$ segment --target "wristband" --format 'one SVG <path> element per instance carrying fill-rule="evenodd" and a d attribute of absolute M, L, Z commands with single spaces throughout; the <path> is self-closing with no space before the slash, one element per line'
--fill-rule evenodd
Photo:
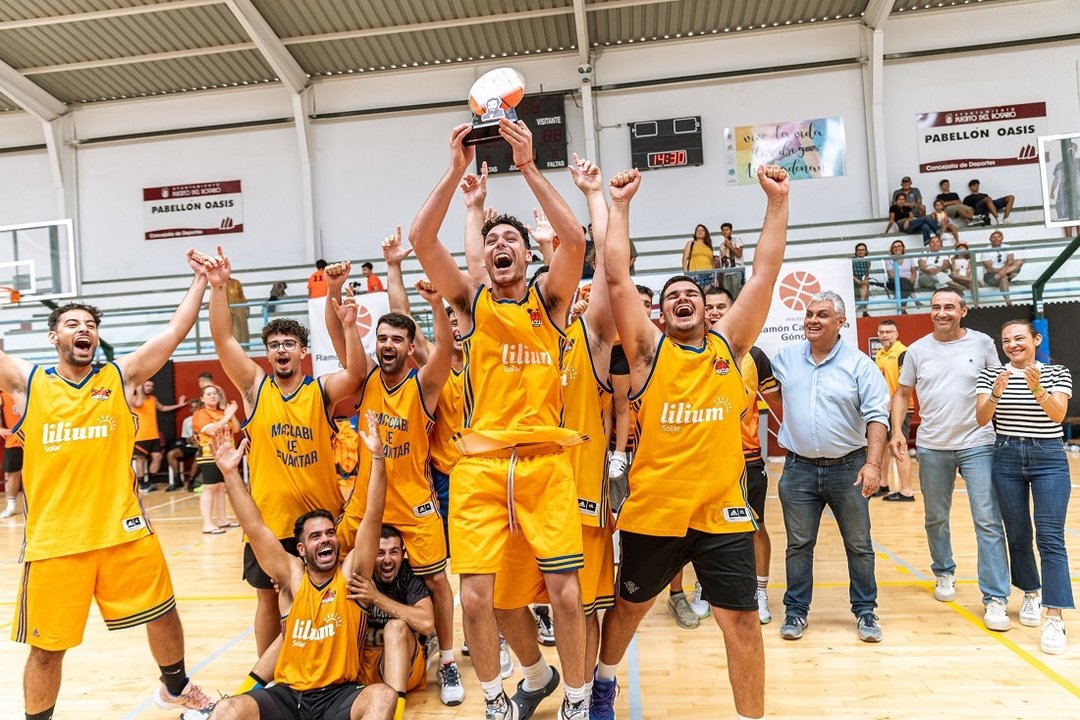
<path fill-rule="evenodd" d="M 1002 396 L 1000 395 L 994 395 L 992 392 L 990 395 L 990 401 L 995 404 L 1000 401 L 1000 400 Z"/>
<path fill-rule="evenodd" d="M 535 164 L 533 159 L 531 159 L 521 164 L 516 164 L 515 166 L 519 171 L 526 166 L 530 164 Z"/>
<path fill-rule="evenodd" d="M 867 461 L 863 464 L 872 466 L 880 469 L 880 463 L 876 463 L 869 461 Z"/>
<path fill-rule="evenodd" d="M 1049 393 L 1045 393 L 1042 398 L 1043 399 L 1036 398 L 1037 403 L 1041 404 L 1040 405 L 1044 404 L 1051 399 L 1051 395 Z"/>
<path fill-rule="evenodd" d="M 385 455 L 380 456 L 372 455 L 372 458 L 375 460 L 386 460 Z"/>
<path fill-rule="evenodd" d="M 1040 391 L 1045 391 L 1045 387 L 1041 385 L 1041 383 L 1031 390 L 1034 395 L 1038 395 Z"/>

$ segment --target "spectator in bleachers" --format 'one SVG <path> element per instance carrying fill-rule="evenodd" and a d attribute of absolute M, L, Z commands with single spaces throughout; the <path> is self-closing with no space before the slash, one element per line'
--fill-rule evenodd
<path fill-rule="evenodd" d="M 959 217 L 969 222 L 973 219 L 975 213 L 974 209 L 963 204 L 958 194 L 951 191 L 949 179 L 944 179 L 939 182 L 940 193 L 936 196 L 936 200 L 941 201 L 948 217 L 953 218 Z"/>
<path fill-rule="evenodd" d="M 943 251 L 941 238 L 935 236 L 931 238 L 929 248 L 932 254 L 926 257 L 919 258 L 918 263 L 919 272 L 916 284 L 918 288 L 934 290 L 951 285 L 951 259 L 948 253 Z"/>
<path fill-rule="evenodd" d="M 276 281 L 272 286 L 269 295 L 268 312 L 274 312 L 276 308 L 276 303 L 274 302 L 286 296 L 287 283 L 283 281 Z"/>
<path fill-rule="evenodd" d="M 859 242 L 855 247 L 855 253 L 852 263 L 854 286 L 855 293 L 858 300 L 857 305 L 862 308 L 862 317 L 869 317 L 866 307 L 870 292 L 870 261 L 864 259 L 868 253 L 868 249 L 865 243 Z"/>
<path fill-rule="evenodd" d="M 1023 259 L 1018 258 L 1013 250 L 1003 245 L 1004 234 L 999 230 L 995 230 L 990 236 L 990 242 L 991 250 L 984 254 L 984 259 L 982 263 L 984 270 L 983 281 L 987 286 L 996 287 L 1003 293 L 1006 304 L 1011 305 L 1011 299 L 1009 295 L 1010 282 L 1017 276 L 1023 264 Z"/>
<path fill-rule="evenodd" d="M 316 270 L 309 277 L 307 284 L 309 298 L 315 298 L 324 297 L 328 294 L 328 290 L 323 271 L 328 263 L 323 259 L 318 259 L 315 264 Z"/>
<path fill-rule="evenodd" d="M 904 176 L 901 181 L 901 187 L 892 193 L 892 204 L 896 204 L 897 198 L 900 194 L 904 194 L 907 199 L 908 205 L 912 208 L 914 215 L 920 217 L 926 215 L 926 210 L 920 190 L 912 185 L 912 179 L 908 176 Z"/>
<path fill-rule="evenodd" d="M 384 287 L 379 277 L 374 272 L 373 264 L 369 262 L 366 262 L 361 265 L 361 270 L 367 281 L 366 288 L 366 292 L 371 293 L 380 292 L 384 292 Z"/>
<path fill-rule="evenodd" d="M 706 226 L 699 224 L 695 228 L 693 237 L 684 247 L 682 258 L 682 268 L 685 273 L 694 279 L 702 288 L 713 285 L 714 269 L 718 264 L 710 233 Z"/>
<path fill-rule="evenodd" d="M 951 219 L 945 209 L 943 201 L 939 199 L 935 199 L 933 206 L 933 211 L 930 217 L 937 223 L 939 230 L 939 236 L 947 232 L 952 232 L 954 243 L 959 243 L 958 227 Z"/>
<path fill-rule="evenodd" d="M 938 227 L 931 217 L 915 217 L 914 209 L 908 201 L 906 194 L 902 192 L 897 194 L 894 204 L 890 207 L 888 223 L 884 232 L 888 233 L 894 227 L 903 232 L 911 234 L 922 233 L 924 246 L 929 244 L 930 238 L 938 235 Z"/>
<path fill-rule="evenodd" d="M 895 257 L 883 260 L 888 279 L 886 289 L 889 294 L 894 295 L 898 281 L 901 299 L 910 298 L 913 293 L 916 276 L 916 262 L 910 258 L 905 257 L 906 245 L 900 240 L 895 240 L 890 247 L 890 255 Z M 901 313 L 906 315 L 906 308 L 902 308 Z"/>
<path fill-rule="evenodd" d="M 962 240 L 956 243 L 956 253 L 951 260 L 951 267 L 950 278 L 954 286 L 958 291 L 963 292 L 971 289 L 973 281 L 973 277 L 971 257 L 968 252 L 968 244 Z"/>
<path fill-rule="evenodd" d="M 724 222 L 721 226 L 721 235 L 723 239 L 723 244 L 721 248 L 721 267 L 735 269 L 724 274 L 725 285 L 733 297 L 737 297 L 745 281 L 745 272 L 743 256 L 743 241 L 738 237 L 733 235 L 733 225 L 729 222 Z"/>
<path fill-rule="evenodd" d="M 974 179 L 968 182 L 969 194 L 962 202 L 972 209 L 976 216 L 982 216 L 986 219 L 982 224 L 989 225 L 991 216 L 997 224 L 1003 223 L 1010 215 L 1014 201 L 1014 195 L 1008 195 L 995 199 L 984 193 L 980 193 L 980 180 Z"/>

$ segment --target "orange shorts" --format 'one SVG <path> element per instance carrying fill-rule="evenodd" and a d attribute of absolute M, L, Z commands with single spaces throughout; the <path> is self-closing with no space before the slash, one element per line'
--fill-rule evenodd
<path fill-rule="evenodd" d="M 384 648 L 380 637 L 375 637 L 376 642 L 372 645 L 366 644 L 361 655 L 360 682 L 363 686 L 384 682 L 383 667 Z M 414 634 L 415 644 L 405 691 L 410 692 L 426 689 L 427 684 L 426 669 L 426 661 L 419 637 Z M 369 637 L 372 633 L 377 635 L 381 634 L 382 629 L 375 630 L 368 628 Z"/>
<path fill-rule="evenodd" d="M 529 546 L 519 532 L 511 537 L 503 558 L 503 565 L 495 576 L 494 605 L 497 609 L 507 610 L 519 608 L 535 603 L 549 603 L 543 575 L 532 556 Z M 613 528 L 581 526 L 584 551 L 584 566 L 578 573 L 581 590 L 583 611 L 587 614 L 614 606 L 614 584 L 615 580 L 613 538 Z"/>
<path fill-rule="evenodd" d="M 407 557 L 414 574 L 421 576 L 435 575 L 445 570 L 447 563 L 447 547 L 443 524 L 440 516 L 433 515 L 416 525 L 395 525 L 394 527 L 401 533 Z M 360 520 L 345 514 L 339 521 L 337 527 L 337 535 L 339 542 L 339 556 L 343 559 L 354 544 Z"/>
<path fill-rule="evenodd" d="M 24 563 L 12 632 L 13 640 L 51 651 L 65 650 L 81 644 L 92 598 L 96 601 L 109 630 L 129 628 L 155 620 L 175 609 L 175 600 L 169 572 L 157 536 L 152 534 L 127 543 L 77 554 Z"/>
<path fill-rule="evenodd" d="M 576 570 L 583 566 L 583 558 L 576 484 L 566 452 L 546 454 L 518 458 L 513 469 L 513 508 L 518 531 L 511 534 L 508 504 L 508 473 L 511 467 L 510 459 L 476 456 L 462 456 L 451 473 L 449 533 L 455 572 L 461 574 L 496 574 L 500 569 L 505 549 L 512 536 L 521 536 L 527 543 L 534 564 L 545 572 Z"/>

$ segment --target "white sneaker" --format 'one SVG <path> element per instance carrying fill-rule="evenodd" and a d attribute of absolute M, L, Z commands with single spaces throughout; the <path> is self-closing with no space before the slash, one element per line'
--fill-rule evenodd
<path fill-rule="evenodd" d="M 1004 632 L 1010 630 L 1011 624 L 1007 611 L 1007 605 L 1005 600 L 998 598 L 991 598 L 986 605 L 984 617 L 984 624 L 987 629 L 1000 632 Z"/>
<path fill-rule="evenodd" d="M 935 599 L 942 602 L 949 602 L 954 601 L 956 597 L 955 578 L 954 574 L 944 574 L 938 576 L 934 594 Z"/>
<path fill-rule="evenodd" d="M 1038 592 L 1024 593 L 1024 595 L 1021 608 L 1019 612 L 1019 620 L 1021 625 L 1029 627 L 1039 627 L 1041 620 L 1041 597 Z"/>
<path fill-rule="evenodd" d="M 1041 638 L 1040 647 L 1043 653 L 1058 655 L 1066 653 L 1067 645 L 1065 630 L 1065 626 L 1062 618 L 1055 616 L 1047 616 L 1043 628 Z"/>
<path fill-rule="evenodd" d="M 695 581 L 695 585 L 691 600 L 689 604 L 694 613 L 701 619 L 708 618 L 711 614 L 711 606 L 708 601 L 702 598 L 702 588 L 699 582 Z"/>
<path fill-rule="evenodd" d="M 610 456 L 608 469 L 610 478 L 620 477 L 625 473 L 627 466 L 625 455 L 617 455 L 613 452 Z"/>
<path fill-rule="evenodd" d="M 514 666 L 508 645 L 505 639 L 500 638 L 500 669 L 502 678 L 507 679 L 513 674 Z"/>
<path fill-rule="evenodd" d="M 756 596 L 758 608 L 759 620 L 762 625 L 770 623 L 772 619 L 772 616 L 768 604 L 768 598 L 766 589 L 762 588 L 758 588 L 756 591 Z"/>
<path fill-rule="evenodd" d="M 461 683 L 459 671 L 455 662 L 441 663 L 437 672 L 440 686 L 440 699 L 443 704 L 449 706 L 455 706 L 461 704 L 464 699 L 464 690 Z"/>
<path fill-rule="evenodd" d="M 0 519 L 6 519 L 14 516 L 18 514 L 18 510 L 14 503 L 9 503 L 6 507 L 3 512 L 0 512 Z"/>
<path fill-rule="evenodd" d="M 214 706 L 214 701 L 189 680 L 187 684 L 179 696 L 172 696 L 162 683 L 153 697 L 154 703 L 161 709 L 201 710 L 210 711 Z"/>

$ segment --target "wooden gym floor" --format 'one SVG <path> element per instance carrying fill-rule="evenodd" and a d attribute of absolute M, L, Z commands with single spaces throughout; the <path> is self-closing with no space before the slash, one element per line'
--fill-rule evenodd
<path fill-rule="evenodd" d="M 766 705 L 769 718 L 1024 718 L 1080 718 L 1080 614 L 1065 613 L 1073 644 L 1065 656 L 1047 656 L 1039 651 L 1039 630 L 1018 625 L 1019 591 L 1013 593 L 1009 608 L 1014 627 L 1006 634 L 983 629 L 980 595 L 975 579 L 975 542 L 962 482 L 958 483 L 952 526 L 959 581 L 957 602 L 945 604 L 933 600 L 921 503 L 871 503 L 884 642 L 874 646 L 859 642 L 848 606 L 846 563 L 835 524 L 825 519 L 817 551 L 815 594 L 809 627 L 802 641 L 786 642 L 778 637 L 784 587 L 784 530 L 775 485 L 782 465 L 769 463 L 771 485 L 765 520 L 773 541 L 770 601 L 774 621 L 763 628 L 767 666 Z M 169 561 L 187 640 L 187 667 L 201 687 L 212 694 L 231 692 L 255 660 L 252 630 L 253 592 L 240 580 L 241 544 L 239 529 L 220 536 L 201 535 L 196 495 L 156 492 L 144 498 Z M 679 630 L 666 608 L 664 594 L 648 616 L 619 671 L 621 690 L 616 707 L 621 720 L 734 717 L 721 634 L 710 620 L 696 630 Z M 56 718 L 174 719 L 178 713 L 158 711 L 151 703 L 157 672 L 141 629 L 109 633 L 94 607 L 82 645 L 68 652 Z M 0 521 L 0 632 L 9 637 L 20 568 L 16 561 L 22 536 L 22 518 Z M 468 699 L 456 709 L 441 706 L 436 685 L 409 697 L 408 718 L 481 718 L 481 697 L 469 659 L 458 656 Z M 0 641 L 0 718 L 22 718 L 21 676 L 27 649 L 6 639 Z M 1080 520 L 1075 509 L 1066 527 L 1075 584 L 1080 574 Z M 545 720 L 555 717 L 556 702 L 548 699 L 534 717 Z M 1070 455 L 1074 488 L 1080 488 L 1080 456 Z M 505 685 L 510 691 L 521 676 L 518 672 Z"/>

